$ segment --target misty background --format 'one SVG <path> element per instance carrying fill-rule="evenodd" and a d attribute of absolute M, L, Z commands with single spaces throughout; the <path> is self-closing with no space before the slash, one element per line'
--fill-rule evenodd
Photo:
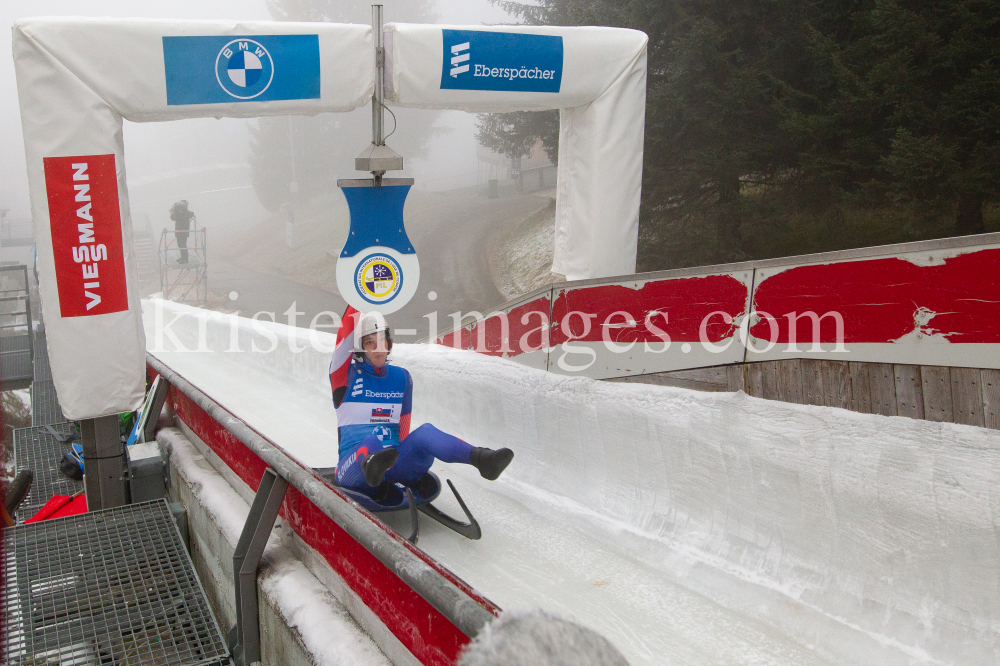
<path fill-rule="evenodd" d="M 16 19 L 40 16 L 69 16 L 227 20 L 276 20 L 281 10 L 290 12 L 289 19 L 371 24 L 370 2 L 239 1 L 218 0 L 208 3 L 188 0 L 151 4 L 109 0 L 96 0 L 84 3 L 67 1 L 16 0 L 0 3 L 0 46 L 4 55 L 0 61 L 0 208 L 10 209 L 9 216 L 25 218 L 30 215 L 23 142 L 11 49 L 11 26 Z M 126 169 L 130 181 L 186 168 L 218 164 L 249 164 L 251 129 L 261 121 L 257 119 L 195 119 L 162 123 L 125 123 Z M 454 184 L 467 185 L 476 168 L 475 115 L 462 112 L 405 111 L 421 128 L 434 127 L 437 140 L 427 143 L 419 156 L 406 153 L 406 175 L 417 179 L 416 188 L 448 189 Z M 383 0 L 385 21 L 473 24 L 513 22 L 510 16 L 485 0 L 431 0 L 421 1 Z M 366 106 L 350 114 L 323 114 L 322 119 L 341 123 L 345 131 L 340 138 L 352 160 L 338 163 L 339 177 L 353 177 L 353 157 L 370 142 L 370 108 Z M 401 117 L 399 130 L 392 139 L 401 145 L 412 141 L 413 131 Z M 298 117 L 304 131 L 312 118 Z M 361 129 L 357 136 L 349 134 L 355 128 Z"/>
<path fill-rule="evenodd" d="M 156 123 L 124 122 L 125 166 L 142 296 L 160 293 L 171 299 L 250 316 L 262 311 L 274 313 L 275 319 L 305 326 L 321 311 L 343 312 L 345 306 L 336 289 L 335 266 L 350 224 L 346 201 L 336 186 L 337 178 L 363 178 L 366 174 L 354 170 L 354 158 L 371 142 L 371 109 L 367 105 L 350 113 L 239 119 L 196 119 Z M 519 160 L 524 168 L 537 167 L 536 183 L 528 194 L 511 187 L 511 158 L 482 147 L 477 140 L 478 116 L 460 111 L 394 109 L 397 128 L 387 143 L 404 156 L 404 170 L 389 175 L 416 179 L 403 216 L 421 262 L 421 283 L 415 299 L 389 322 L 414 341 L 433 332 L 424 314 L 438 309 L 442 327 L 448 326 L 450 312 L 487 309 L 550 280 L 555 169 L 541 149 Z M 33 16 L 103 16 L 137 18 L 318 21 L 371 24 L 371 2 L 361 0 L 280 0 L 200 2 L 185 1 L 155 5 L 106 0 L 94 2 L 8 2 L 0 6 L 0 20 L 8 27 L 19 18 Z M 0 210 L 6 209 L 4 231 L 9 237 L 30 224 L 28 188 L 13 62 L 9 56 L 0 59 Z M 487 0 L 384 0 L 384 21 L 472 25 L 516 22 L 514 18 Z M 176 243 L 169 209 L 184 198 L 205 236 L 192 235 L 188 242 L 203 266 L 176 267 Z M 0 260 L 32 264 L 32 249 L 1 242 Z M 6 54 L 11 52 L 10 29 L 3 33 Z M 521 266 L 512 278 L 503 267 L 508 264 Z M 386 113 L 386 132 L 393 130 L 393 118 Z M 490 198 L 489 181 L 496 180 Z"/>

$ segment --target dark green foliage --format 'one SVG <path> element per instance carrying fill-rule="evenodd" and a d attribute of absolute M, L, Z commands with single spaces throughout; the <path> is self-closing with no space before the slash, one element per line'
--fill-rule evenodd
<path fill-rule="evenodd" d="M 998 215 L 995 205 L 1000 179 L 1000 0 L 832 0 L 820 3 L 800 0 L 542 0 L 538 5 L 498 2 L 525 23 L 575 25 L 592 24 L 636 28 L 649 34 L 646 132 L 639 251 L 640 271 L 980 232 L 995 228 Z M 507 114 L 505 124 L 484 116 L 480 131 L 514 145 L 542 135 L 537 122 Z"/>
<path fill-rule="evenodd" d="M 477 138 L 480 144 L 498 153 L 511 158 L 527 157 L 539 139 L 550 160 L 554 163 L 558 157 L 559 110 L 530 112 L 523 111 L 507 113 L 481 114 L 479 120 Z"/>

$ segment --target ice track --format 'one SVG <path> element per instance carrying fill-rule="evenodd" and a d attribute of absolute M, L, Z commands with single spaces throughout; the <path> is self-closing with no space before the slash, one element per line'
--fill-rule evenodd
<path fill-rule="evenodd" d="M 499 359 L 433 346 L 397 345 L 392 361 L 409 369 L 415 381 L 414 425 L 428 421 L 477 445 L 513 448 L 516 459 L 498 482 L 485 482 L 469 467 L 441 465 L 435 471 L 454 480 L 484 529 L 482 541 L 469 542 L 429 520 L 422 520 L 419 546 L 504 609 L 540 606 L 566 615 L 601 632 L 619 647 L 633 665 L 996 664 L 1000 656 L 1000 431 L 766 401 L 745 396 L 556 376 Z M 211 313 L 159 301 L 144 302 L 147 348 L 221 404 L 307 465 L 330 468 L 336 464 L 336 421 L 326 371 L 334 336 Z M 460 516 L 449 497 L 440 507 Z"/>

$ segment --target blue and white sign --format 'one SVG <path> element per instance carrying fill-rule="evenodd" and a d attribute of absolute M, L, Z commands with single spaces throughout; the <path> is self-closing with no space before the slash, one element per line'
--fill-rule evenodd
<path fill-rule="evenodd" d="M 441 89 L 541 92 L 556 93 L 560 91 L 563 66 L 563 42 L 561 36 L 498 32 L 442 29 L 443 55 Z"/>
<path fill-rule="evenodd" d="M 168 105 L 202 104 L 303 99 L 320 99 L 320 57 L 318 35 L 268 35 L 264 36 L 200 36 L 162 37 Z"/>
<path fill-rule="evenodd" d="M 359 311 L 389 314 L 402 308 L 415 294 L 419 280 L 419 261 L 405 230 L 402 211 L 413 179 L 383 179 L 381 186 L 375 187 L 372 179 L 337 180 L 347 200 L 350 212 L 350 229 L 347 240 L 338 260 L 336 271 L 338 289 L 346 302 Z"/>

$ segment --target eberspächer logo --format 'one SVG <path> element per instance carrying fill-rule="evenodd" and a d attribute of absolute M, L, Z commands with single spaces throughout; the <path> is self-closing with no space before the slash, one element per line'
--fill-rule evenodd
<path fill-rule="evenodd" d="M 443 51 L 441 89 L 508 91 L 555 93 L 560 92 L 563 64 L 563 44 L 561 36 L 493 31 L 475 31 L 442 29 Z"/>
<path fill-rule="evenodd" d="M 399 264 L 392 258 L 385 254 L 374 254 L 365 258 L 358 266 L 355 272 L 355 286 L 358 293 L 365 301 L 375 304 L 391 301 L 398 293 L 402 285 L 403 277 Z"/>
<path fill-rule="evenodd" d="M 225 92 L 238 99 L 252 99 L 264 93 L 271 84 L 274 74 L 274 66 L 270 54 L 260 43 L 249 39 L 237 39 L 228 43 L 220 50 L 216 59 L 216 78 Z"/>

